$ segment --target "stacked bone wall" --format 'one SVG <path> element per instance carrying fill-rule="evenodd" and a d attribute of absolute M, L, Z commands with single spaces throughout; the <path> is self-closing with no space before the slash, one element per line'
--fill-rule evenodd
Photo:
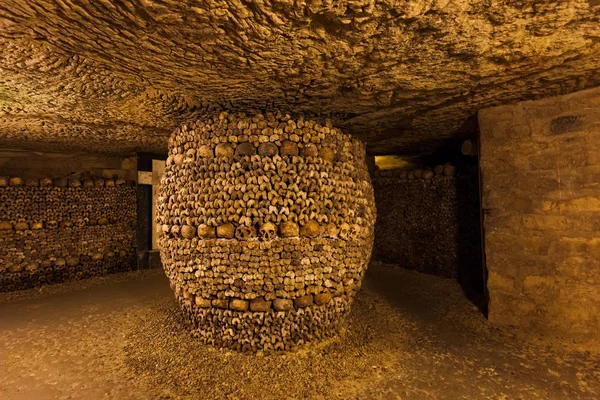
<path fill-rule="evenodd" d="M 373 172 L 373 183 L 379 217 L 375 229 L 375 246 L 373 258 L 384 263 L 396 264 L 401 267 L 447 278 L 458 279 L 467 286 L 477 291 L 483 291 L 483 271 L 481 256 L 481 242 L 478 176 L 475 168 L 461 168 L 458 172 L 456 167 L 451 165 L 441 165 L 432 170 L 421 169 L 411 170 L 386 170 Z"/>
<path fill-rule="evenodd" d="M 174 132 L 169 142 L 169 153 L 157 209 L 162 261 L 176 296 L 193 326 L 193 332 L 205 342 L 218 346 L 251 351 L 289 350 L 305 342 L 335 334 L 348 311 L 355 292 L 360 286 L 372 250 L 375 213 L 373 193 L 365 160 L 365 146 L 332 127 L 278 113 L 258 114 L 252 117 L 222 113 L 220 115 L 191 123 Z"/>
<path fill-rule="evenodd" d="M 483 110 L 479 114 L 481 137 L 481 162 L 486 260 L 488 269 L 489 319 L 494 323 L 519 326 L 553 335 L 579 336 L 581 340 L 599 341 L 600 313 L 600 150 L 600 88 L 562 96 Z"/>
<path fill-rule="evenodd" d="M 123 179 L 67 179 L 0 177 L 0 292 L 25 289 L 41 285 L 129 270 L 135 267 L 136 190 L 133 184 Z"/>

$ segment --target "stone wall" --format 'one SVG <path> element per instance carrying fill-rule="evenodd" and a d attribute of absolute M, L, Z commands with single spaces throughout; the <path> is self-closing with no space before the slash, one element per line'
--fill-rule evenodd
<path fill-rule="evenodd" d="M 135 268 L 135 244 L 136 200 L 134 183 L 123 179 L 67 179 L 0 177 L 0 291 L 9 291 L 125 270 Z"/>
<path fill-rule="evenodd" d="M 373 243 L 374 199 L 366 162 L 364 144 L 332 127 L 330 121 L 323 124 L 280 113 L 248 115 L 223 113 L 210 117 L 206 117 L 177 129 L 172 136 L 158 203 L 157 214 L 161 232 L 159 239 L 162 260 L 176 297 L 193 327 L 193 332 L 206 343 L 246 351 L 290 350 L 303 343 L 335 334 L 346 316 L 369 261 Z"/>
<path fill-rule="evenodd" d="M 600 323 L 600 139 L 600 88 L 570 95 L 482 110 L 479 114 L 481 133 L 481 158 L 486 258 L 488 270 L 489 318 L 494 323 L 522 326 L 552 334 L 564 333 L 597 340 Z"/>
<path fill-rule="evenodd" d="M 445 165 L 429 171 L 419 169 L 410 171 L 402 170 L 376 171 L 372 177 L 378 213 L 378 219 L 375 229 L 375 238 L 374 259 L 386 263 L 397 264 L 404 268 L 448 278 L 459 279 L 464 286 L 478 292 L 483 292 L 483 270 L 481 256 L 481 244 L 479 194 L 477 170 L 473 168 L 464 168 L 456 172 L 455 166 Z"/>

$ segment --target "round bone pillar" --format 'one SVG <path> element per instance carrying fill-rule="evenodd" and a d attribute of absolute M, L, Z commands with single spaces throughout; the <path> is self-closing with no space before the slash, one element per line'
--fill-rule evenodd
<path fill-rule="evenodd" d="M 157 206 L 157 218 L 162 262 L 176 297 L 192 327 L 195 335 L 211 345 L 247 351 L 291 350 L 299 344 L 334 335 L 349 310 L 354 294 L 359 287 L 371 255 L 375 217 L 374 197 L 365 159 L 364 145 L 333 127 L 279 113 L 248 115 L 223 113 L 188 123 L 175 130 L 169 141 L 169 155 Z"/>

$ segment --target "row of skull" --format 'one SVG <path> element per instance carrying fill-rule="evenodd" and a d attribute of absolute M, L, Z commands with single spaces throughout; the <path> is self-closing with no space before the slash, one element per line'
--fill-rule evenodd
<path fill-rule="evenodd" d="M 12 177 L 0 176 L 0 187 L 5 187 L 9 186 L 14 187 L 19 187 L 23 186 L 30 187 L 69 187 L 76 188 L 83 187 L 87 188 L 96 187 L 110 187 L 131 186 L 135 185 L 135 182 L 120 178 L 100 178 L 88 179 L 58 178 L 54 179 L 50 178 L 32 178 Z"/>

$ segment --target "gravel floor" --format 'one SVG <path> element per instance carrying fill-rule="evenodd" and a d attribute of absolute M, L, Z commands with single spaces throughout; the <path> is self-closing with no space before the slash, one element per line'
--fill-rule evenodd
<path fill-rule="evenodd" d="M 600 353 L 579 351 L 569 343 L 536 339 L 519 332 L 491 327 L 454 282 L 403 270 L 380 267 L 370 269 L 348 320 L 347 329 L 338 337 L 328 342 L 309 346 L 296 353 L 255 356 L 213 349 L 196 343 L 183 328 L 166 279 L 160 270 L 123 274 L 0 296 L 0 399 L 161 399 L 179 398 L 202 399 L 280 399 L 284 398 L 349 399 L 600 399 Z"/>

